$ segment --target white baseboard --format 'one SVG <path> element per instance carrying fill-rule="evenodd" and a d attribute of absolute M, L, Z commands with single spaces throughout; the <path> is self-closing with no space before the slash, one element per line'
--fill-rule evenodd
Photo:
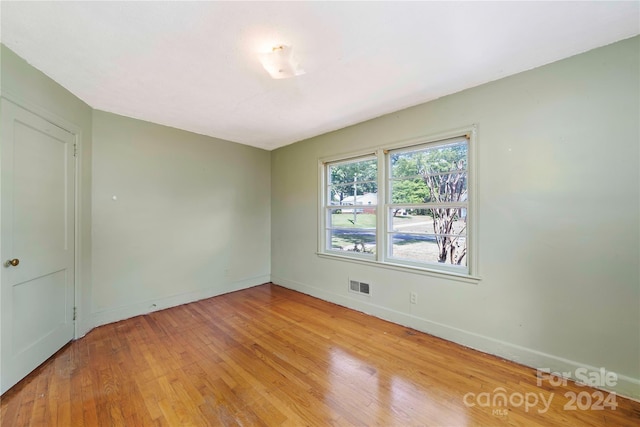
<path fill-rule="evenodd" d="M 153 299 L 133 304 L 92 313 L 92 324 L 94 328 L 106 324 L 111 323 L 156 311 L 212 297 L 248 288 L 270 282 L 270 275 L 263 275 L 236 282 L 222 284 L 218 286 L 161 298 Z"/>
<path fill-rule="evenodd" d="M 551 372 L 562 373 L 569 373 L 568 378 L 574 379 L 574 373 L 580 372 L 582 376 L 592 374 L 599 375 L 601 369 L 578 362 L 474 333 L 393 310 L 362 300 L 343 295 L 336 294 L 298 282 L 275 276 L 271 276 L 271 280 L 275 284 L 343 306 L 357 310 L 373 316 L 421 331 L 462 345 L 482 352 L 498 356 L 535 369 L 549 368 Z M 597 387 L 635 400 L 640 400 L 640 379 L 630 377 L 618 374 L 617 384 L 612 387 Z"/>

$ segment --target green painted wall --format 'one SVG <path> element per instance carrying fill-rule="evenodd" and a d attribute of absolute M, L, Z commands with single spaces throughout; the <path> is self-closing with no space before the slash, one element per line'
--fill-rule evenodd
<path fill-rule="evenodd" d="M 618 391 L 640 398 L 640 351 L 639 196 L 640 38 L 636 37 L 558 62 L 276 150 L 272 154 L 272 278 L 274 282 L 535 367 L 570 372 L 581 366 L 604 367 L 621 375 Z M 318 159 L 473 125 L 478 125 L 478 234 L 480 283 L 476 285 L 360 264 L 317 257 Z M 348 293 L 348 278 L 372 283 L 371 298 Z M 418 292 L 419 305 L 410 305 L 409 292 Z"/>
<path fill-rule="evenodd" d="M 93 117 L 93 291 L 92 310 L 96 325 L 270 281 L 270 153 L 263 150 L 96 110 Z"/>

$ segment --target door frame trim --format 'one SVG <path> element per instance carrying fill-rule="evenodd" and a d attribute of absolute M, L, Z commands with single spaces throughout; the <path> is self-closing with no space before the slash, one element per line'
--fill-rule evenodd
<path fill-rule="evenodd" d="M 73 135 L 76 152 L 74 159 L 74 257 L 74 281 L 73 285 L 74 299 L 74 306 L 76 307 L 77 315 L 74 321 L 74 340 L 79 338 L 85 334 L 80 330 L 79 325 L 84 324 L 84 311 L 81 306 L 83 293 L 80 284 L 80 279 L 82 271 L 82 262 L 80 254 L 82 253 L 82 233 L 80 225 L 81 211 L 81 185 L 80 174 L 82 166 L 82 161 L 81 163 L 83 134 L 82 129 L 77 125 L 33 103 L 6 90 L 0 91 L 0 97 L 40 117 L 55 126 Z M 91 326 L 82 329 L 90 330 Z"/>

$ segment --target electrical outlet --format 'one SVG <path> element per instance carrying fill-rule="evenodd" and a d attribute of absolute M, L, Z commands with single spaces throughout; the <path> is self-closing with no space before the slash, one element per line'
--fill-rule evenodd
<path fill-rule="evenodd" d="M 411 292 L 410 295 L 410 303 L 413 304 L 417 304 L 418 300 L 418 296 L 416 292 Z"/>

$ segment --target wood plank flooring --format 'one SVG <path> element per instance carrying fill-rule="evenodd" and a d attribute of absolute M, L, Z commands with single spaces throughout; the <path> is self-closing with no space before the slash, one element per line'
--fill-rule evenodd
<path fill-rule="evenodd" d="M 596 390 L 569 383 L 563 387 L 552 387 L 547 377 L 538 388 L 534 370 L 277 286 L 268 284 L 96 328 L 80 340 L 69 344 L 0 398 L 1 426 L 280 426 L 376 425 L 381 426 L 494 426 L 507 425 L 536 426 L 640 426 L 640 403 L 615 396 L 616 410 L 568 409 L 571 393 L 584 397 L 578 403 L 584 406 L 587 392 L 592 405 L 599 398 Z M 502 392 L 508 401 L 499 400 Z M 529 400 L 530 408 L 521 399 Z"/>

